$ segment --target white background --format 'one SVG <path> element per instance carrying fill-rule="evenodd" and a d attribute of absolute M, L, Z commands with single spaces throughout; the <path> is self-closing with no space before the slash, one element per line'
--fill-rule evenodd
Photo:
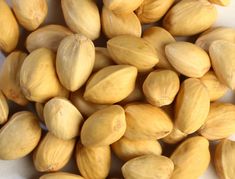
<path fill-rule="evenodd" d="M 13 161 L 4 161 L 0 160 L 0 179 L 33 179 L 38 178 L 41 174 L 35 171 L 32 160 L 32 155 L 27 157 Z M 227 7 L 221 7 L 217 6 L 218 10 L 218 19 L 214 26 L 222 26 L 235 27 L 235 0 L 231 0 L 231 4 Z M 52 23 L 57 23 L 64 24 L 62 13 L 61 15 L 60 1 L 54 0 L 48 0 L 49 4 L 49 14 L 45 24 Z M 217 179 L 212 163 L 206 172 L 200 179 Z M 121 163 L 115 159 L 114 160 L 112 166 L 112 176 L 118 177 L 120 172 Z M 78 173 L 75 162 L 71 161 L 63 170 L 69 172 Z M 232 102 L 230 103 L 235 103 L 235 96 L 233 92 L 229 91 L 226 95 L 221 101 Z M 4 59 L 4 55 L 0 52 L 0 67 Z M 212 157 L 213 159 L 214 144 L 211 144 Z M 21 47 L 24 43 L 22 40 Z M 102 44 L 98 42 L 97 44 Z M 233 139 L 233 137 L 230 138 Z M 234 138 L 235 140 L 235 135 Z"/>

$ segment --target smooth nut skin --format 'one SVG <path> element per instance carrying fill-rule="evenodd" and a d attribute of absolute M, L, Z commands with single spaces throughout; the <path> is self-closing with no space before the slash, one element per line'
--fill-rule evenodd
<path fill-rule="evenodd" d="M 217 140 L 229 137 L 231 135 L 235 132 L 235 105 L 229 103 L 225 103 L 215 102 L 216 103 L 212 103 L 210 107 L 210 111 L 205 122 L 202 126 L 199 131 L 200 134 L 209 140 Z"/>
<path fill-rule="evenodd" d="M 24 105 L 23 106 L 28 104 L 28 100 L 25 97 L 20 86 L 20 71 L 25 58 L 26 58 L 27 54 L 23 52 L 19 51 L 15 51 L 8 55 L 7 57 L 4 61 L 1 68 L 0 77 L 0 87 L 5 96 L 10 100 L 11 100 L 20 105 Z"/>
<path fill-rule="evenodd" d="M 88 117 L 94 113 L 95 112 L 101 109 L 103 109 L 107 107 L 108 107 L 108 105 L 98 104 L 93 103 L 86 101 L 83 97 L 83 92 L 82 90 L 78 90 L 78 91 L 71 93 L 70 98 L 70 100 L 76 108 L 80 111 L 82 115 Z"/>
<path fill-rule="evenodd" d="M 90 102 L 91 102 L 99 104 L 113 104 L 118 102 L 124 99 L 133 91 L 135 87 L 135 83 L 137 75 L 137 70 L 135 67 L 127 65 L 112 65 L 114 66 L 109 66 L 104 68 L 100 70 L 91 77 L 87 83 L 84 95 L 84 99 Z"/>
<path fill-rule="evenodd" d="M 82 176 L 69 173 L 63 172 L 53 172 L 55 173 L 51 173 L 45 174 L 38 179 L 84 179 Z"/>
<path fill-rule="evenodd" d="M 95 48 L 93 42 L 82 34 L 76 34 L 65 37 L 60 44 L 57 52 L 56 61 L 56 70 L 60 81 L 65 88 L 70 91 L 75 91 L 79 89 L 87 80 L 91 73 L 94 65 L 95 59 Z"/>
<path fill-rule="evenodd" d="M 163 28 L 155 26 L 153 27 L 147 28 L 143 33 L 143 39 L 145 39 L 147 41 L 156 49 L 159 60 L 159 61 L 156 65 L 157 67 L 167 69 L 175 70 L 169 62 L 166 56 L 165 51 L 165 47 L 167 44 L 175 42 L 175 40 L 173 36 L 167 31 Z"/>
<path fill-rule="evenodd" d="M 48 10 L 47 1 L 45 0 L 33 0 L 27 1 L 29 0 L 12 0 L 12 4 L 13 10 L 20 24 L 25 28 L 30 31 L 32 31 L 38 28 L 40 25 L 45 19 L 47 15 Z"/>
<path fill-rule="evenodd" d="M 10 8 L 6 2 L 5 0 L 0 0 L 0 40 L 0 49 L 8 53 L 15 49 L 16 45 L 17 46 L 19 38 L 19 28 L 15 18 Z"/>
<path fill-rule="evenodd" d="M 112 150 L 118 157 L 119 158 L 124 161 L 127 161 L 134 158 L 144 155 L 150 154 L 161 155 L 162 151 L 161 145 L 160 145 L 158 141 L 154 140 L 130 140 L 124 137 L 119 140 L 111 145 L 112 149 Z"/>
<path fill-rule="evenodd" d="M 152 105 L 143 103 L 132 103 L 134 104 L 129 104 L 125 106 L 125 111 L 127 124 L 127 128 L 125 133 L 125 137 L 131 140 L 154 140 L 162 138 L 168 135 L 171 131 L 173 127 L 172 121 L 171 120 L 165 112 L 161 109 Z"/>
<path fill-rule="evenodd" d="M 135 36 L 140 37 L 141 35 L 142 30 L 140 22 L 138 18 L 134 12 L 133 12 L 126 14 L 116 14 L 110 10 L 105 7 L 103 7 L 102 12 L 102 27 L 103 31 L 108 38 L 110 38 L 121 35 L 131 35 Z"/>
<path fill-rule="evenodd" d="M 213 71 L 208 71 L 204 76 L 199 79 L 202 81 L 202 82 L 206 87 L 208 91 L 210 97 L 210 101 L 215 101 L 224 96 L 228 90 L 228 87 L 220 82 Z"/>
<path fill-rule="evenodd" d="M 223 27 L 215 27 L 217 28 L 212 28 L 206 31 L 199 36 L 195 43 L 198 46 L 202 48 L 208 52 L 209 50 L 209 48 L 212 43 L 213 42 L 217 40 L 224 40 L 228 41 L 235 42 L 235 28 Z"/>
<path fill-rule="evenodd" d="M 168 158 L 163 156 L 159 156 L 150 154 L 148 155 L 144 155 L 130 160 L 123 165 L 121 169 L 123 175 L 125 179 L 146 179 L 150 178 L 167 179 L 171 178 L 171 175 L 174 169 L 174 165 L 172 161 Z"/>
<path fill-rule="evenodd" d="M 216 146 L 215 154 L 214 158 L 214 162 L 217 174 L 222 179 L 230 179 L 234 177 L 235 164 L 234 162 L 235 142 L 228 139 L 222 139 Z"/>
<path fill-rule="evenodd" d="M 127 0 L 129 1 L 123 0 L 103 0 L 104 5 L 110 10 L 116 13 L 117 14 L 128 14 L 132 12 L 138 8 L 141 4 L 144 1 L 142 0 Z"/>
<path fill-rule="evenodd" d="M 166 105 L 168 105 L 172 103 L 179 90 L 180 86 L 180 81 L 178 75 L 174 71 L 168 70 L 161 70 L 157 71 L 154 71 L 150 73 L 144 82 L 143 87 L 143 91 L 148 102 L 153 105 L 160 107 Z"/>
<path fill-rule="evenodd" d="M 107 42 L 107 47 L 110 55 L 114 61 L 118 64 L 125 64 L 135 66 L 138 70 L 139 71 L 147 71 L 154 67 L 159 61 L 158 56 L 157 58 L 157 53 L 153 46 L 149 43 L 143 39 L 129 35 L 120 35 L 122 36 L 117 36 L 111 39 Z"/>
<path fill-rule="evenodd" d="M 101 27 L 99 11 L 95 1 L 91 0 L 78 0 L 80 1 L 74 0 L 62 0 L 61 3 L 63 13 L 65 20 L 66 23 L 71 30 L 77 33 L 81 33 L 86 36 L 90 39 L 93 40 L 97 39 L 100 35 L 100 31 Z"/>
<path fill-rule="evenodd" d="M 61 139 L 68 140 L 76 137 L 80 135 L 80 129 L 82 125 L 83 121 L 83 118 L 81 114 L 73 104 L 68 100 L 64 98 L 55 97 L 50 100 L 45 104 L 43 114 L 44 112 L 44 115 L 45 123 L 48 129 L 52 134 Z"/>
<path fill-rule="evenodd" d="M 166 13 L 174 2 L 174 0 L 144 0 L 143 2 L 136 11 L 136 13 L 142 24 L 143 23 L 152 23 L 160 20 Z"/>
<path fill-rule="evenodd" d="M 87 179 L 100 179 L 105 178 L 108 176 L 111 166 L 111 151 L 110 146 L 96 147 L 93 148 L 93 147 L 88 148 L 83 146 L 79 143 L 77 144 L 76 153 L 76 160 L 78 168 L 82 175 L 83 176 Z"/>
<path fill-rule="evenodd" d="M 20 73 L 20 85 L 22 89 L 23 93 L 27 99 L 32 101 L 39 102 L 44 102 L 53 97 L 58 96 L 62 96 L 66 95 L 67 91 L 62 87 L 58 79 L 56 74 L 55 63 L 55 54 L 50 50 L 45 48 L 41 48 L 34 51 L 27 56 L 22 65 Z"/>
<path fill-rule="evenodd" d="M 187 139 L 182 143 L 181 143 L 173 153 L 170 158 L 173 162 L 175 166 L 174 172 L 173 173 L 171 177 L 171 179 L 182 179 L 195 178 L 199 178 L 206 170 L 208 166 L 210 161 L 209 142 L 203 137 L 198 136 Z"/>
<path fill-rule="evenodd" d="M 0 93 L 0 125 L 5 123 L 8 119 L 9 109 L 8 105 L 7 100 L 3 94 L 1 90 Z"/>
<path fill-rule="evenodd" d="M 175 144 L 181 141 L 185 138 L 186 138 L 188 134 L 182 132 L 178 129 L 174 127 L 171 132 L 170 134 L 163 138 L 163 141 L 168 144 Z"/>
<path fill-rule="evenodd" d="M 48 172 L 57 171 L 64 167 L 69 161 L 72 156 L 75 145 L 76 139 L 67 140 L 63 140 L 56 137 L 49 132 L 46 135 L 39 144 L 37 148 L 34 153 L 33 158 L 34 165 L 37 171 L 42 172 Z"/>
<path fill-rule="evenodd" d="M 211 66 L 210 59 L 208 55 L 204 50 L 197 46 L 191 43 L 187 42 L 175 42 L 169 44 L 165 46 L 165 49 L 166 55 L 171 65 L 180 73 L 188 77 L 192 77 L 197 78 L 201 77 L 209 70 Z"/>
<path fill-rule="evenodd" d="M 96 72 L 105 67 L 112 65 L 114 65 L 114 63 L 111 57 L 110 56 L 108 51 L 107 48 L 101 47 L 95 47 L 95 61 L 93 69 L 93 72 Z"/>
<path fill-rule="evenodd" d="M 56 52 L 60 43 L 63 38 L 67 36 L 72 34 L 72 32 L 67 28 L 63 26 L 59 25 L 55 25 L 51 24 L 52 25 L 47 25 L 39 28 L 33 32 L 29 34 L 29 35 L 26 40 L 26 47 L 29 52 L 31 52 L 39 48 L 43 48 L 41 47 L 47 48 Z"/>
<path fill-rule="evenodd" d="M 124 135 L 126 128 L 126 122 L 124 110 L 121 106 L 117 105 L 112 105 L 108 107 L 100 110 L 91 115 L 84 123 L 82 127 L 81 134 L 81 142 L 84 146 L 89 147 L 98 147 L 110 145 L 118 140 Z"/>
<path fill-rule="evenodd" d="M 26 111 L 21 111 L 23 112 L 18 112 L 14 114 L 6 124 L 1 128 L 0 133 L 0 159 L 3 160 L 13 160 L 21 158 L 29 154 L 36 147 L 39 142 L 41 135 L 41 129 L 39 125 L 39 123 L 36 117 L 33 113 Z"/>
<path fill-rule="evenodd" d="M 235 67 L 235 44 L 231 42 L 222 40 L 217 40 L 212 43 L 209 49 L 209 53 L 211 58 L 212 64 L 213 69 L 214 69 L 216 75 L 220 81 L 231 89 L 235 89 L 235 75 L 234 71 Z"/>
<path fill-rule="evenodd" d="M 175 127 L 185 134 L 190 134 L 195 132 L 196 131 L 203 125 L 207 118 L 209 112 L 210 106 L 210 100 L 208 92 L 206 88 L 199 79 L 190 78 L 185 80 L 182 84 L 179 92 L 176 99 L 175 106 Z"/>
<path fill-rule="evenodd" d="M 206 0 L 182 0 L 173 6 L 168 12 L 164 18 L 163 23 L 163 27 L 171 33 L 172 35 L 177 36 L 189 36 L 197 34 L 206 30 L 213 25 L 213 24 L 216 20 L 217 16 L 217 12 L 216 7 Z"/>

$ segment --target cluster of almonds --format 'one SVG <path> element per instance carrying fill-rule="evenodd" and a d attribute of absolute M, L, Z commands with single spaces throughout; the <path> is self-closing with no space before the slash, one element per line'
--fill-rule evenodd
<path fill-rule="evenodd" d="M 171 0 L 103 0 L 101 20 L 96 2 L 92 0 L 60 0 L 65 21 L 69 28 L 54 24 L 39 27 L 47 16 L 48 7 L 46 0 L 12 0 L 12 5 L 15 16 L 4 0 L 0 0 L 0 48 L 9 54 L 2 65 L 0 76 L 0 122 L 2 126 L 0 130 L 0 160 L 7 160 L 17 159 L 27 155 L 33 151 L 33 161 L 36 169 L 41 172 L 56 172 L 43 175 L 40 179 L 103 179 L 108 176 L 111 165 L 111 149 L 117 157 L 126 162 L 121 168 L 124 179 L 195 179 L 202 175 L 208 167 L 210 161 L 209 140 L 221 140 L 217 146 L 214 159 L 217 172 L 221 179 L 230 179 L 235 178 L 235 142 L 225 139 L 235 132 L 235 105 L 226 103 L 214 102 L 223 96 L 229 89 L 235 89 L 235 29 L 224 27 L 210 28 L 216 20 L 217 12 L 213 3 L 226 6 L 229 0 L 182 0 L 178 2 Z M 17 112 L 8 120 L 9 109 L 7 99 L 24 106 L 33 101 L 38 115 L 28 111 Z M 15 50 L 19 37 L 19 28 L 17 22 L 23 27 L 31 32 L 26 39 L 26 47 L 29 53 Z M 82 176 L 61 172 L 57 172 L 67 164 L 73 154 L 74 147 L 77 165 Z M 183 141 L 169 157 L 163 156 L 159 139 L 162 143 L 175 144 Z M 101 26 L 104 33 L 109 39 L 107 43 L 107 48 L 95 47 L 92 41 L 100 36 Z M 173 36 L 191 36 L 201 33 L 195 43 L 185 42 L 177 42 Z M 163 28 L 155 26 L 148 28 L 142 33 L 141 24 L 159 21 L 163 17 Z M 45 136 L 41 137 L 42 130 L 39 124 L 39 117 L 49 131 Z M 195 133 L 193 137 L 188 135 Z"/>

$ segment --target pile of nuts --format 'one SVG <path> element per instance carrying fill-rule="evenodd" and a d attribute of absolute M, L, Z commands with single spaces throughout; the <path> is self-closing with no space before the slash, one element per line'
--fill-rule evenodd
<path fill-rule="evenodd" d="M 217 18 L 217 10 L 214 4 L 225 6 L 229 4 L 229 0 L 183 0 L 175 2 L 174 0 L 103 0 L 103 6 L 99 9 L 95 0 L 60 0 L 65 21 L 68 27 L 55 24 L 41 26 L 48 13 L 48 5 L 46 0 L 11 0 L 13 12 L 4 0 L 0 0 L 0 49 L 8 55 L 1 68 L 0 77 L 0 160 L 15 160 L 33 153 L 33 163 L 38 172 L 54 172 L 45 174 L 39 179 L 104 179 L 108 177 L 118 177 L 109 175 L 113 153 L 124 162 L 120 172 L 125 179 L 197 179 L 206 171 L 211 159 L 209 148 L 209 141 L 218 141 L 213 159 L 218 176 L 222 179 L 235 179 L 235 142 L 226 138 L 235 133 L 235 104 L 216 102 L 230 89 L 235 90 L 235 29 L 226 27 L 211 28 Z M 9 108 L 7 99 L 23 107 L 34 103 L 36 113 L 28 111 L 20 111 L 9 117 Z M 74 154 L 81 175 L 59 172 L 70 160 Z M 27 53 L 16 49 L 20 36 L 19 25 L 30 32 L 25 42 Z M 107 47 L 95 47 L 93 41 L 101 36 L 101 28 L 107 39 Z M 195 36 L 195 43 L 175 40 L 175 36 Z M 151 26 L 142 32 L 142 24 L 154 23 L 159 21 L 162 26 Z M 161 152 L 177 147 L 171 154 L 163 156 Z M 42 136 L 42 123 L 47 127 L 46 135 Z"/>

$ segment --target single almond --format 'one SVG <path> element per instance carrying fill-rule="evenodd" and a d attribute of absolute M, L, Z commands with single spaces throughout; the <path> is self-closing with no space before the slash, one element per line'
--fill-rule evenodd
<path fill-rule="evenodd" d="M 133 91 L 135 87 L 135 83 L 137 75 L 137 70 L 135 67 L 127 65 L 112 65 L 114 66 L 110 66 L 103 68 L 93 75 L 87 83 L 84 95 L 85 100 L 95 103 L 102 104 L 113 104 L 118 102 L 124 99 Z"/>
<path fill-rule="evenodd" d="M 154 140 L 130 140 L 125 137 L 122 138 L 111 145 L 113 151 L 121 160 L 126 161 L 143 155 L 150 154 L 161 155 L 162 150 L 161 146 L 158 141 Z"/>
<path fill-rule="evenodd" d="M 116 14 L 110 10 L 105 7 L 103 7 L 102 12 L 102 25 L 103 31 L 108 38 L 110 38 L 121 35 L 131 35 L 135 36 L 140 37 L 141 35 L 142 30 L 140 22 L 138 18 L 134 12 L 131 12 L 127 14 Z"/>
<path fill-rule="evenodd" d="M 35 50 L 36 49 L 44 47 L 52 50 L 56 52 L 60 43 L 63 38 L 67 36 L 72 34 L 72 32 L 67 28 L 63 26 L 59 25 L 55 25 L 51 24 L 53 25 L 48 25 L 41 27 L 34 31 L 35 32 L 30 33 L 26 40 L 26 47 L 29 52 L 31 52 Z"/>
<path fill-rule="evenodd" d="M 0 87 L 5 96 L 10 100 L 11 100 L 20 105 L 24 105 L 23 106 L 28 104 L 28 100 L 25 97 L 21 89 L 20 84 L 20 71 L 23 63 L 27 55 L 26 53 L 19 51 L 15 51 L 8 55 L 4 62 L 3 62 L 0 74 Z"/>
<path fill-rule="evenodd" d="M 166 55 L 169 61 L 174 68 L 180 73 L 186 76 L 190 77 L 194 77 L 196 78 L 201 77 L 209 70 L 211 66 L 210 59 L 208 55 L 204 50 L 197 46 L 191 43 L 187 42 L 176 42 L 166 45 L 165 49 Z"/>
<path fill-rule="evenodd" d="M 87 179 L 102 179 L 107 177 L 109 173 L 111 166 L 111 151 L 110 146 L 96 147 L 93 148 L 91 147 L 88 148 L 83 146 L 79 143 L 77 144 L 76 153 L 76 160 L 78 168 L 82 175 L 83 176 Z"/>
<path fill-rule="evenodd" d="M 8 105 L 7 100 L 1 91 L 0 92 L 0 125 L 4 124 L 8 119 L 9 110 L 9 106 Z"/>
<path fill-rule="evenodd" d="M 51 173 L 45 174 L 38 179 L 64 179 L 62 178 L 67 179 L 85 179 L 79 175 L 71 174 L 72 173 L 60 172 L 53 172 L 55 173 Z"/>
<path fill-rule="evenodd" d="M 153 46 L 145 40 L 140 38 L 129 35 L 120 35 L 122 36 L 118 36 L 111 39 L 107 42 L 107 47 L 110 54 L 113 60 L 118 64 L 126 64 L 134 66 L 140 71 L 147 71 L 154 67 L 157 64 L 159 60 L 157 56 L 157 53 Z"/>
<path fill-rule="evenodd" d="M 81 134 L 81 142 L 84 146 L 89 147 L 97 147 L 110 145 L 118 140 L 124 135 L 126 128 L 126 122 L 124 110 L 121 106 L 117 105 L 112 105 L 108 107 L 100 110 L 91 115 L 84 123 L 82 127 Z"/>
<path fill-rule="evenodd" d="M 126 116 L 127 128 L 125 133 L 125 137 L 131 140 L 153 140 L 160 139 L 168 135 L 171 131 L 173 127 L 172 121 L 171 120 L 165 112 L 161 109 L 152 105 L 143 103 L 132 103 L 134 104 L 129 104 L 125 106 L 125 112 Z"/>
<path fill-rule="evenodd" d="M 99 11 L 95 1 L 91 0 L 78 0 L 80 1 L 74 0 L 62 0 L 61 3 L 63 13 L 65 20 L 66 23 L 71 30 L 77 33 L 81 33 L 89 38 L 89 39 L 94 40 L 98 38 L 100 34 L 101 25 Z"/>

